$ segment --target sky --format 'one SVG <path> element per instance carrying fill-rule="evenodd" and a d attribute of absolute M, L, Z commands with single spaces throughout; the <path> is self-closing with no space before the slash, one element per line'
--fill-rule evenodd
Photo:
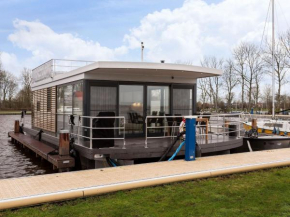
<path fill-rule="evenodd" d="M 269 0 L 143 0 L 88 0 L 84 1 L 76 0 L 0 0 L 0 46 L 1 58 L 4 69 L 18 75 L 24 67 L 32 69 L 51 59 L 70 59 L 95 61 L 104 60 L 127 61 L 140 61 L 140 42 L 143 41 L 145 46 L 144 55 L 144 61 L 151 62 L 157 62 L 164 60 L 169 63 L 184 62 L 190 62 L 196 65 L 200 65 L 200 61 L 205 55 L 223 58 L 228 58 L 234 46 L 243 41 L 260 43 L 264 29 Z M 286 14 L 290 9 L 290 0 L 277 0 L 277 32 L 281 32 L 289 28 L 290 18 L 290 13 Z M 266 28 L 266 35 L 270 33 L 270 28 Z M 267 26 L 271 25 L 269 20 Z"/>

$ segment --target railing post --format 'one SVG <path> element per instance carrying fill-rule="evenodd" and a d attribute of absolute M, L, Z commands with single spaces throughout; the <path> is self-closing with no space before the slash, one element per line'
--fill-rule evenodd
<path fill-rule="evenodd" d="M 124 126 L 123 130 L 124 128 L 123 137 L 123 147 L 121 148 L 126 149 L 125 144 L 126 146 L 125 137 L 125 117 L 123 117 L 124 121 Z"/>
<path fill-rule="evenodd" d="M 78 123 L 78 133 L 77 131 L 78 137 L 78 145 L 80 145 L 80 134 L 79 136 L 80 132 L 80 126 L 81 116 L 79 116 Z"/>
<path fill-rule="evenodd" d="M 225 124 L 226 126 L 225 120 L 225 116 L 223 116 L 223 142 L 225 139 Z"/>
<path fill-rule="evenodd" d="M 93 120 L 91 116 L 90 119 L 90 148 L 91 150 L 93 146 L 92 144 L 92 140 L 93 128 L 92 130 L 93 124 Z"/>
<path fill-rule="evenodd" d="M 147 117 L 146 115 L 145 122 L 145 148 L 148 148 L 147 141 Z"/>
<path fill-rule="evenodd" d="M 195 156 L 196 138 L 196 119 L 192 117 L 187 117 L 186 120 L 186 133 L 185 150 L 185 160 L 187 161 L 191 161 L 195 160 Z"/>
<path fill-rule="evenodd" d="M 241 128 L 240 130 L 241 126 L 240 127 L 241 123 L 241 117 L 240 119 L 241 115 L 239 115 L 238 124 L 238 137 L 240 138 L 241 133 L 240 135 L 241 132 Z"/>

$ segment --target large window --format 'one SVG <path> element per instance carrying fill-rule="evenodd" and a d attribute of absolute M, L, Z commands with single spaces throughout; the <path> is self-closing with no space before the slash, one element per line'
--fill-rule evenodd
<path fill-rule="evenodd" d="M 64 98 L 63 90 L 64 92 L 64 87 L 58 87 L 57 90 L 57 132 L 60 132 L 58 131 L 64 128 Z"/>
<path fill-rule="evenodd" d="M 73 114 L 80 115 L 84 114 L 83 113 L 83 83 L 78 83 L 74 85 L 73 86 Z"/>
<path fill-rule="evenodd" d="M 173 114 L 176 115 L 192 115 L 193 95 L 192 89 L 173 89 Z"/>
<path fill-rule="evenodd" d="M 68 129 L 69 115 L 73 114 L 76 115 L 82 115 L 83 113 L 83 86 L 82 82 L 77 82 L 79 83 L 70 84 L 61 86 L 57 88 L 57 132 L 62 129 Z"/>
<path fill-rule="evenodd" d="M 169 87 L 167 86 L 148 86 L 147 89 L 147 115 L 154 115 L 163 116 L 170 113 L 169 96 Z"/>
<path fill-rule="evenodd" d="M 72 94 L 73 86 L 74 85 L 66 85 L 68 86 L 64 86 L 64 92 L 63 90 L 64 96 L 64 106 L 63 110 L 64 112 L 62 113 L 67 114 L 72 114 L 72 110 L 73 102 L 72 104 L 73 98 L 72 99 L 73 92 Z"/>
<path fill-rule="evenodd" d="M 145 88 L 141 85 L 120 85 L 119 88 L 119 115 L 121 116 L 125 116 L 125 124 L 126 134 L 142 134 L 143 132 L 143 121 L 144 123 L 143 114 L 143 88 Z"/>
<path fill-rule="evenodd" d="M 93 116 L 98 116 L 99 112 L 114 112 L 117 116 L 116 112 L 117 106 L 117 87 L 97 86 L 91 86 L 90 91 L 90 115 Z"/>

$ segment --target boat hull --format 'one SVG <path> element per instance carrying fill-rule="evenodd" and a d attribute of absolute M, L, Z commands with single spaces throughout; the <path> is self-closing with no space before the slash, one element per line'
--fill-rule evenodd
<path fill-rule="evenodd" d="M 258 128 L 258 133 L 268 134 L 269 135 L 273 135 L 273 130 Z M 277 133 L 274 135 L 289 136 L 290 136 L 290 132 L 287 132 L 287 133 L 281 131 L 281 133 L 280 131 L 277 135 Z M 248 131 L 252 129 L 252 127 L 244 123 L 244 125 L 243 125 L 245 130 Z"/>
<path fill-rule="evenodd" d="M 256 138 L 249 138 L 245 137 L 243 140 L 243 147 L 244 151 L 248 150 L 249 152 L 248 141 L 249 141 L 251 148 L 254 151 L 268 150 L 286 148 L 290 148 L 290 137 L 271 136 L 262 136 L 264 137 Z"/>

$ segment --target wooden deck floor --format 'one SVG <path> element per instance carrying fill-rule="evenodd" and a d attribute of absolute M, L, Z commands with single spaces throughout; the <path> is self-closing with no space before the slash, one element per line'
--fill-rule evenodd
<path fill-rule="evenodd" d="M 189 161 L 179 160 L 168 162 L 162 162 L 110 168 L 89 170 L 57 174 L 43 175 L 30 177 L 16 178 L 0 180 L 0 209 L 8 208 L 12 206 L 20 206 L 64 199 L 82 197 L 113 191 L 172 182 L 174 181 L 173 177 L 182 177 L 178 180 L 188 180 L 196 178 L 209 177 L 224 174 L 228 174 L 272 167 L 290 165 L 290 149 L 282 149 L 266 151 L 214 156 L 210 157 L 199 158 L 195 161 L 187 162 Z"/>
<path fill-rule="evenodd" d="M 57 154 L 53 154 L 53 153 L 56 149 L 49 146 L 40 141 L 37 140 L 28 135 L 26 135 L 19 133 L 9 132 L 8 134 L 12 139 L 12 143 L 19 143 L 36 153 L 36 154 L 49 162 L 55 167 L 60 170 L 65 169 L 73 168 L 75 165 L 75 159 L 70 156 L 61 156 Z"/>
<path fill-rule="evenodd" d="M 80 153 L 83 157 L 84 156 L 89 159 L 94 159 L 94 155 L 99 154 L 103 154 L 110 155 L 111 158 L 118 159 L 129 159 L 152 158 L 157 158 L 161 157 L 167 148 L 174 140 L 171 138 L 153 138 L 148 140 L 147 148 L 145 148 L 145 138 L 126 138 L 126 149 L 123 149 L 123 140 L 116 140 L 114 147 L 107 148 L 93 149 L 89 149 L 89 141 L 86 146 L 77 145 L 76 148 Z M 201 153 L 204 154 L 233 149 L 239 147 L 243 145 L 243 139 L 239 138 L 226 136 L 225 137 L 213 135 L 209 137 L 209 142 L 207 143 L 196 140 L 201 150 Z M 180 142 L 177 142 L 168 156 L 172 155 L 180 144 Z M 183 147 L 177 156 L 184 156 L 185 152 Z"/>

